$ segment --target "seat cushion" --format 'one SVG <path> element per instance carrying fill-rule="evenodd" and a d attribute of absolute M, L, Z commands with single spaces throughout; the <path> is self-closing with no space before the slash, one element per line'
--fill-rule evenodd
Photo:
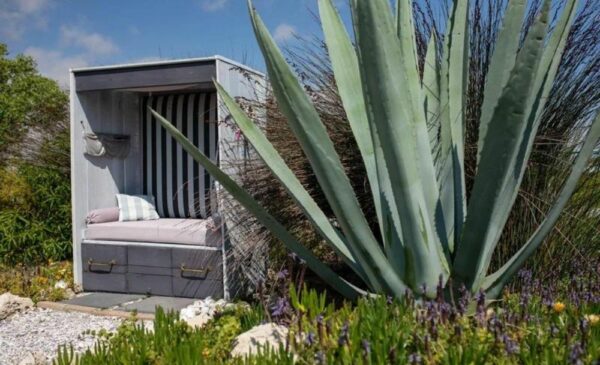
<path fill-rule="evenodd" d="M 216 247 L 221 246 L 221 238 L 220 229 L 213 229 L 213 223 L 212 219 L 201 220 L 199 219 L 178 219 L 162 218 L 157 220 L 143 221 L 111 222 L 88 225 L 84 233 L 85 240 L 103 240 L 114 241 L 183 244 Z"/>

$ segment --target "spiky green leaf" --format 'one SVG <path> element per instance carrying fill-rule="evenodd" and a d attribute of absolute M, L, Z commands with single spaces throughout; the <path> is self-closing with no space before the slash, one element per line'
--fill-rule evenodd
<path fill-rule="evenodd" d="M 549 1 L 547 0 L 540 15 L 532 27 L 518 56 L 514 67 L 493 115 L 482 151 L 480 163 L 476 176 L 466 219 L 463 238 L 458 247 L 454 267 L 455 279 L 463 283 L 470 289 L 477 288 L 486 273 L 492 254 L 508 216 L 504 207 L 506 197 L 502 194 L 503 188 L 513 172 L 511 168 L 518 155 L 521 138 L 526 132 L 527 122 L 532 103 L 536 96 L 534 92 L 535 76 L 539 67 L 548 23 Z M 513 202 L 507 202 L 512 206 Z"/>
<path fill-rule="evenodd" d="M 350 267 L 365 280 L 363 270 L 351 253 L 344 238 L 337 229 L 333 226 L 328 218 L 307 191 L 260 129 L 244 112 L 227 92 L 219 83 L 215 82 L 218 91 L 224 103 L 231 114 L 235 123 L 274 175 L 282 184 L 310 221 L 321 235 Z"/>
<path fill-rule="evenodd" d="M 249 0 L 248 4 L 255 33 L 265 59 L 274 94 L 282 113 L 286 116 L 289 126 L 298 140 L 310 163 L 327 200 L 331 207 L 350 246 L 350 250 L 355 258 L 361 262 L 370 283 L 378 290 L 384 290 L 401 295 L 405 290 L 405 285 L 386 259 L 364 216 L 347 176 L 345 174 L 338 155 L 328 134 L 316 110 L 263 23 Z"/>
<path fill-rule="evenodd" d="M 393 197 L 388 170 L 383 157 L 378 134 L 371 132 L 366 111 L 358 61 L 355 49 L 343 24 L 340 17 L 331 0 L 319 0 L 319 10 L 327 47 L 339 93 L 354 136 L 362 156 L 373 195 L 376 210 L 385 249 L 399 274 L 404 277 L 403 269 L 405 268 L 404 249 L 401 239 L 401 230 L 400 223 Z M 378 146 L 376 150 L 374 145 Z"/>
<path fill-rule="evenodd" d="M 253 198 L 230 177 L 217 166 L 207 157 L 173 125 L 169 121 L 153 110 L 148 108 L 154 116 L 166 130 L 183 148 L 192 158 L 203 166 L 209 174 L 219 182 L 223 188 L 227 191 L 245 208 L 257 218 L 257 220 L 273 233 L 287 248 L 294 252 L 301 258 L 306 261 L 306 265 L 337 291 L 350 299 L 357 298 L 361 293 L 354 287 L 340 277 L 327 266 L 320 261 L 290 233 Z"/>
<path fill-rule="evenodd" d="M 484 92 L 484 97 L 479 126 L 479 135 L 477 159 L 479 161 L 488 127 L 503 90 L 507 82 L 516 60 L 517 52 L 519 48 L 520 35 L 526 7 L 526 0 L 510 0 L 505 15 L 504 15 L 502 28 L 499 33 L 494 52 L 490 61 L 490 65 L 488 70 Z"/>
<path fill-rule="evenodd" d="M 494 298 L 500 296 L 503 288 L 518 270 L 523 266 L 526 261 L 542 243 L 552 229 L 573 193 L 577 187 L 577 183 L 581 176 L 586 170 L 587 164 L 600 138 L 600 112 L 593 122 L 583 144 L 573 165 L 571 172 L 566 181 L 557 199 L 544 220 L 523 247 L 504 265 L 497 271 L 486 278 L 483 284 L 487 297 Z"/>
<path fill-rule="evenodd" d="M 412 103 L 405 88 L 406 84 L 406 75 L 389 6 L 386 0 L 375 0 L 371 1 L 354 1 L 352 5 L 361 74 L 369 122 L 376 126 L 391 179 L 396 206 L 398 207 L 404 243 L 406 248 L 409 267 L 409 279 L 414 288 L 424 283 L 432 289 L 439 277 L 447 275 L 444 254 L 436 238 L 424 193 L 420 172 L 417 166 L 417 133 L 412 116 Z"/>

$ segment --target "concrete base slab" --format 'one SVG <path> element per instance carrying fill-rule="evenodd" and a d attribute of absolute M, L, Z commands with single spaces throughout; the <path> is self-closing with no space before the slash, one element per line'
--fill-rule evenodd
<path fill-rule="evenodd" d="M 146 296 L 142 295 L 121 294 L 115 293 L 84 293 L 73 298 L 62 302 L 61 303 L 65 304 L 97 308 L 105 309 L 118 307 L 124 304 L 140 300 L 146 298 Z"/>
<path fill-rule="evenodd" d="M 71 311 L 79 311 L 103 315 L 116 315 L 113 313 L 120 313 L 119 316 L 125 317 L 131 314 L 133 311 L 153 317 L 158 306 L 162 307 L 166 312 L 171 311 L 178 311 L 194 303 L 197 299 L 157 296 L 150 296 L 112 293 L 94 292 L 89 293 L 82 293 L 71 299 L 52 304 L 44 302 L 43 307 L 60 310 Z"/>
<path fill-rule="evenodd" d="M 197 299 L 152 296 L 145 299 L 121 306 L 118 309 L 128 311 L 136 311 L 142 313 L 150 313 L 154 314 L 157 306 L 162 307 L 166 312 L 171 311 L 178 311 L 194 303 Z"/>

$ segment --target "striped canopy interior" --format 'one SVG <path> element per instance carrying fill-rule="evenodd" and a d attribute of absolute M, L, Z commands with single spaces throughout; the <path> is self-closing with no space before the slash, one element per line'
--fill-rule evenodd
<path fill-rule="evenodd" d="M 160 216 L 166 218 L 207 218 L 210 214 L 214 203 L 211 198 L 214 185 L 214 181 L 201 165 L 195 162 L 166 131 L 147 109 L 147 105 L 168 119 L 174 125 L 213 161 L 217 163 L 217 146 L 218 136 L 216 103 L 216 93 L 193 93 L 147 96 L 142 98 L 141 106 L 143 142 L 144 194 L 155 196 L 157 212 Z"/>

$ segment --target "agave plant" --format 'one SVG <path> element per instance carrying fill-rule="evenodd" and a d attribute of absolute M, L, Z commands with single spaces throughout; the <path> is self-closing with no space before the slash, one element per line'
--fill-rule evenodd
<path fill-rule="evenodd" d="M 456 0 L 450 13 L 442 54 L 438 55 L 434 36 L 429 42 L 423 75 L 419 74 L 411 0 L 399 0 L 395 17 L 387 0 L 351 0 L 355 45 L 351 39 L 331 0 L 319 0 L 319 12 L 338 90 L 364 163 L 376 210 L 379 232 L 373 232 L 362 211 L 331 140 L 311 101 L 249 0 L 250 13 L 255 33 L 265 59 L 274 95 L 311 166 L 335 217 L 332 221 L 314 201 L 261 130 L 244 112 L 220 85 L 216 85 L 222 99 L 240 130 L 322 236 L 367 286 L 363 289 L 349 283 L 320 261 L 230 177 L 216 166 L 166 119 L 152 111 L 169 133 L 237 200 L 320 277 L 345 296 L 352 298 L 369 292 L 401 297 L 408 290 L 432 298 L 440 281 L 449 291 L 462 285 L 472 292 L 485 291 L 488 298 L 498 297 L 506 283 L 540 245 L 551 230 L 576 186 L 600 137 L 600 115 L 589 121 L 589 131 L 572 164 L 571 172 L 548 214 L 522 248 L 496 272 L 488 273 L 492 255 L 516 198 L 546 101 L 551 89 L 577 8 L 577 0 L 566 0 L 561 14 L 551 26 L 549 19 L 550 0 L 546 0 L 522 42 L 520 36 L 527 6 L 526 0 L 509 0 L 488 73 L 479 127 L 477 169 L 468 204 L 465 183 L 464 160 L 465 97 L 467 84 L 469 5 L 468 0 Z"/>

